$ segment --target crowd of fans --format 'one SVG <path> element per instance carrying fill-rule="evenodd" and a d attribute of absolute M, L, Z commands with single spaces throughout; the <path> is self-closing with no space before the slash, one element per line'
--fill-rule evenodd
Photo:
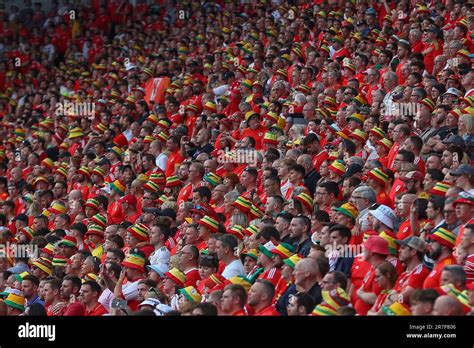
<path fill-rule="evenodd" d="M 0 315 L 96 316 L 103 315 L 228 315 L 237 316 L 290 315 L 473 315 L 474 301 L 474 133 L 473 4 L 466 0 L 240 1 L 136 1 L 52 1 L 51 8 L 25 0 L 21 7 L 0 5 L 0 251 Z M 154 81 L 166 83 L 161 91 L 153 90 Z"/>

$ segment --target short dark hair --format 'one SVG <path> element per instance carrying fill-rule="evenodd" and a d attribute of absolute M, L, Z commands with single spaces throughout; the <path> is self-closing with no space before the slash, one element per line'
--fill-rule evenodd
<path fill-rule="evenodd" d="M 265 279 L 258 279 L 253 283 L 258 283 L 263 285 L 263 289 L 264 291 L 268 296 L 271 300 L 273 298 L 275 291 L 275 286 L 269 281 Z"/>
<path fill-rule="evenodd" d="M 82 284 L 81 280 L 78 276 L 72 275 L 68 275 L 63 278 L 63 281 L 71 281 L 73 285 L 73 289 L 75 286 L 75 288 L 80 289 L 80 288 Z"/>
<path fill-rule="evenodd" d="M 215 305 L 209 302 L 202 302 L 204 303 L 199 303 L 195 305 L 194 309 L 198 309 L 201 310 L 204 316 L 217 316 L 218 313 Z"/>
<path fill-rule="evenodd" d="M 23 279 L 23 281 L 27 281 L 25 280 L 31 281 L 34 285 L 39 286 L 40 281 L 38 277 L 37 277 L 33 275 L 30 274 L 26 275 Z"/>
<path fill-rule="evenodd" d="M 337 198 L 339 194 L 339 186 L 336 182 L 332 181 L 328 181 L 318 185 L 319 187 L 324 188 L 326 189 L 328 194 L 332 194 Z"/>
<path fill-rule="evenodd" d="M 227 247 L 228 248 L 233 252 L 235 251 L 238 245 L 238 241 L 236 237 L 234 235 L 228 234 L 224 234 L 218 238 L 218 242 L 219 241 L 222 243 L 223 247 Z"/>
<path fill-rule="evenodd" d="M 208 187 L 204 186 L 203 186 L 196 188 L 192 191 L 198 193 L 201 198 L 207 198 L 207 201 L 210 201 L 211 199 L 211 191 Z"/>
<path fill-rule="evenodd" d="M 347 279 L 346 275 L 342 272 L 334 270 L 332 271 L 330 271 L 326 274 L 329 274 L 333 275 L 334 279 L 334 283 L 339 283 L 341 288 L 346 289 L 347 285 Z"/>
<path fill-rule="evenodd" d="M 310 314 L 313 310 L 315 306 L 315 302 L 312 296 L 307 293 L 303 292 L 299 293 L 295 295 L 297 307 L 299 307 L 303 306 L 305 309 L 306 314 Z"/>
<path fill-rule="evenodd" d="M 294 171 L 300 174 L 304 179 L 305 173 L 305 169 L 302 165 L 296 164 L 289 168 L 289 171 Z"/>
<path fill-rule="evenodd" d="M 410 299 L 410 303 L 413 304 L 414 301 L 418 302 L 434 304 L 436 300 L 440 295 L 439 294 L 435 289 L 431 288 L 426 288 L 428 289 L 421 289 L 415 290 Z"/>
<path fill-rule="evenodd" d="M 266 241 L 270 241 L 272 238 L 278 241 L 280 240 L 280 234 L 278 230 L 273 226 L 267 225 L 268 226 L 264 226 L 260 231 L 257 236 L 257 239 L 262 238 Z"/>
<path fill-rule="evenodd" d="M 333 232 L 339 232 L 342 238 L 347 238 L 347 242 L 345 243 L 348 243 L 351 238 L 352 234 L 350 229 L 349 228 L 345 226 L 340 224 L 336 224 L 336 225 L 330 227 L 328 231 L 329 233 L 329 234 Z"/>
<path fill-rule="evenodd" d="M 122 249 L 125 245 L 123 238 L 119 235 L 118 234 L 114 234 L 110 236 L 109 235 L 108 240 L 109 240 L 113 242 L 118 245 L 118 248 Z"/>
<path fill-rule="evenodd" d="M 98 296 L 100 295 L 102 291 L 101 286 L 95 281 L 91 280 L 89 281 L 84 281 L 86 282 L 82 283 L 82 286 L 87 285 L 89 285 L 91 287 L 91 291 L 94 292 L 95 292 L 99 295 Z"/>
<path fill-rule="evenodd" d="M 117 248 L 111 248 L 106 251 L 111 253 L 120 259 L 120 263 L 121 262 L 125 259 L 125 255 L 123 251 L 121 249 Z"/>
<path fill-rule="evenodd" d="M 217 269 L 219 265 L 219 261 L 218 260 L 217 255 L 210 253 L 212 254 L 201 254 L 199 258 L 199 266 L 215 268 Z"/>
<path fill-rule="evenodd" d="M 239 303 L 242 308 L 245 304 L 247 300 L 247 293 L 245 289 L 242 285 L 238 284 L 230 284 L 230 285 L 225 286 L 224 291 L 230 290 L 232 294 L 232 296 L 240 298 L 239 299 Z"/>

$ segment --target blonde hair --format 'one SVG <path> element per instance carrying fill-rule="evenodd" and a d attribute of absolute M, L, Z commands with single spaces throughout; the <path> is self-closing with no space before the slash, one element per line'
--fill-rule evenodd
<path fill-rule="evenodd" d="M 464 133 L 459 132 L 459 136 L 460 134 L 461 136 L 474 134 L 474 116 L 470 114 L 462 114 L 460 117 L 463 121 L 466 129 Z"/>

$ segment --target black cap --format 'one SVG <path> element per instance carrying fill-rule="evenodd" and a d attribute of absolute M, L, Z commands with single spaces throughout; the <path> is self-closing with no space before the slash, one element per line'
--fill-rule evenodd
<path fill-rule="evenodd" d="M 28 216 L 25 214 L 21 214 L 17 215 L 13 220 L 16 221 L 22 221 L 28 223 Z"/>
<path fill-rule="evenodd" d="M 176 213 L 173 209 L 169 208 L 165 208 L 156 214 L 158 216 L 163 216 L 168 217 L 174 219 L 176 219 Z"/>
<path fill-rule="evenodd" d="M 357 173 L 362 172 L 363 168 L 362 166 L 356 163 L 354 163 L 350 165 L 347 170 L 342 176 L 342 178 L 347 178 Z"/>

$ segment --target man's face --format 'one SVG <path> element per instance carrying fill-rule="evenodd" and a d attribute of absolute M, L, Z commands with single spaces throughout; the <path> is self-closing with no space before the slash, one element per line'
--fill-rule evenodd
<path fill-rule="evenodd" d="M 431 315 L 431 313 L 433 309 L 433 305 L 429 303 L 426 303 L 418 301 L 414 301 L 414 302 L 411 306 L 411 311 L 414 316 L 422 316 Z"/>
<path fill-rule="evenodd" d="M 473 240 L 474 232 L 472 229 L 470 229 L 466 228 L 461 239 L 461 247 L 467 250 L 474 242 Z"/>
<path fill-rule="evenodd" d="M 71 280 L 64 280 L 62 283 L 60 290 L 61 297 L 66 300 L 69 300 L 74 291 L 73 284 Z"/>
<path fill-rule="evenodd" d="M 308 277 L 308 275 L 303 270 L 301 266 L 299 268 L 298 265 L 300 264 L 296 264 L 293 274 L 295 280 L 295 284 L 298 285 L 303 283 Z"/>
<path fill-rule="evenodd" d="M 94 298 L 92 290 L 90 286 L 91 285 L 82 285 L 80 292 L 83 304 L 87 305 L 91 303 L 92 302 Z"/>
<path fill-rule="evenodd" d="M 281 217 L 277 217 L 275 224 L 275 227 L 280 233 L 284 231 L 288 228 L 288 221 Z"/>
<path fill-rule="evenodd" d="M 234 298 L 232 296 L 232 292 L 229 290 L 225 290 L 222 296 L 221 301 L 221 305 L 222 311 L 226 313 L 230 312 L 233 309 L 234 305 L 234 301 L 233 303 Z"/>
<path fill-rule="evenodd" d="M 260 304 L 262 300 L 262 296 L 263 292 L 262 289 L 262 285 L 258 283 L 254 283 L 250 289 L 249 288 L 248 297 L 248 305 L 252 307 L 254 307 Z"/>
<path fill-rule="evenodd" d="M 21 289 L 23 293 L 24 297 L 29 298 L 35 295 L 37 287 L 32 282 L 28 280 L 24 280 L 21 285 L 22 289 Z"/>
<path fill-rule="evenodd" d="M 52 303 L 57 293 L 57 291 L 53 290 L 53 289 L 49 283 L 46 283 L 43 289 L 44 299 L 47 304 Z"/>
<path fill-rule="evenodd" d="M 291 220 L 290 227 L 290 237 L 292 238 L 296 238 L 298 239 L 304 232 L 304 226 L 302 222 L 299 220 L 302 220 L 298 218 L 294 218 Z"/>
<path fill-rule="evenodd" d="M 431 259 L 436 260 L 439 258 L 442 252 L 442 245 L 435 241 L 431 241 L 431 243 L 428 243 L 428 255 Z"/>
<path fill-rule="evenodd" d="M 323 292 L 324 291 L 331 291 L 337 288 L 337 284 L 334 281 L 334 275 L 332 274 L 326 274 L 323 279 L 321 283 Z"/>
<path fill-rule="evenodd" d="M 147 285 L 142 283 L 138 285 L 138 295 L 137 300 L 139 301 L 143 301 L 145 298 L 146 293 L 150 290 L 150 286 Z"/>
<path fill-rule="evenodd" d="M 342 237 L 339 231 L 332 231 L 330 235 L 330 242 L 331 244 L 340 245 L 347 243 L 347 238 Z"/>

